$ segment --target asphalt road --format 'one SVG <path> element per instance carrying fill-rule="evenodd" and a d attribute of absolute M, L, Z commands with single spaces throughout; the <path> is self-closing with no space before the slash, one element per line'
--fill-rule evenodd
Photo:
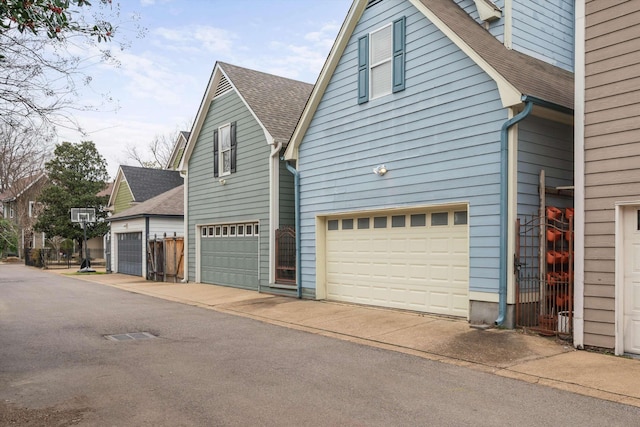
<path fill-rule="evenodd" d="M 15 265 L 0 265 L 0 425 L 216 426 L 220 425 L 287 426 L 603 426 L 636 426 L 640 419 L 640 408 L 613 403 L 402 354 L 338 340 L 133 293 Z M 114 342 L 104 336 L 147 331 L 158 338 Z"/>

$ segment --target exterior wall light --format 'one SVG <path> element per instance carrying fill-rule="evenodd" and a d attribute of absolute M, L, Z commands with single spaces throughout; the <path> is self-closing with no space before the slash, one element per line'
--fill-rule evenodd
<path fill-rule="evenodd" d="M 387 172 L 388 171 L 384 164 L 382 165 L 380 165 L 374 168 L 373 169 L 373 173 L 380 176 L 384 176 Z"/>
<path fill-rule="evenodd" d="M 226 184 L 226 180 L 224 179 L 219 179 L 219 183 L 222 185 L 225 185 Z"/>

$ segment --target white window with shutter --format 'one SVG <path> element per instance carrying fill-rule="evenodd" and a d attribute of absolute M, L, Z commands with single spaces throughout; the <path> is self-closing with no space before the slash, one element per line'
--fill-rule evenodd
<path fill-rule="evenodd" d="M 390 24 L 375 31 L 370 34 L 370 93 L 372 99 L 392 93 L 392 46 L 393 38 L 392 25 Z"/>
<path fill-rule="evenodd" d="M 219 164 L 220 176 L 230 175 L 231 171 L 231 134 L 230 130 L 231 128 L 230 124 L 228 124 L 219 128 Z"/>

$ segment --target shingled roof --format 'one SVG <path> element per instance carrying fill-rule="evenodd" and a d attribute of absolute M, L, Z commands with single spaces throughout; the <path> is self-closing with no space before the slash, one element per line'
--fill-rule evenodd
<path fill-rule="evenodd" d="M 312 84 L 307 83 L 248 69 L 218 61 L 218 65 L 226 75 L 276 142 L 281 142 L 286 145 L 291 137 L 300 116 L 313 88 Z"/>
<path fill-rule="evenodd" d="M 184 215 L 184 185 L 180 185 L 172 189 L 154 197 L 138 205 L 132 207 L 124 211 L 107 218 L 108 221 L 120 220 L 138 217 L 153 216 L 171 216 L 176 217 Z"/>
<path fill-rule="evenodd" d="M 38 182 L 38 181 L 46 176 L 45 172 L 40 172 L 33 175 L 18 179 L 12 186 L 0 194 L 0 202 L 9 202 L 14 200 L 22 195 L 26 191 Z"/>
<path fill-rule="evenodd" d="M 454 32 L 474 51 L 510 83 L 524 95 L 533 96 L 569 109 L 573 109 L 574 103 L 574 75 L 570 72 L 514 50 L 508 49 L 498 40 L 469 16 L 464 10 L 450 0 L 418 0 L 423 4 Z"/>
<path fill-rule="evenodd" d="M 159 169 L 155 169 L 122 165 L 121 164 L 120 168 L 132 193 L 134 201 L 139 203 L 150 199 L 158 195 L 183 184 L 183 179 L 178 171 Z"/>

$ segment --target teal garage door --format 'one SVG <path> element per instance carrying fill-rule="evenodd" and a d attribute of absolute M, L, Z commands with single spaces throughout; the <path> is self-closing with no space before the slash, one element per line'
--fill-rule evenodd
<path fill-rule="evenodd" d="M 258 259 L 259 239 L 257 235 L 257 227 L 252 224 L 243 224 L 241 225 L 230 225 L 210 227 L 203 227 L 200 236 L 200 282 L 205 283 L 236 287 L 246 289 L 257 290 L 259 285 L 258 272 Z M 251 231 L 248 236 L 246 230 Z"/>

